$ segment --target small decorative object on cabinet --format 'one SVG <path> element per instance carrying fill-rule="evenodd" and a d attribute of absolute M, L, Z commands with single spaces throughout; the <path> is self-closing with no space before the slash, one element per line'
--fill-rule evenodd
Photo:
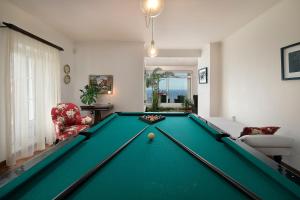
<path fill-rule="evenodd" d="M 300 42 L 281 48 L 281 72 L 282 80 L 293 80 L 300 79 Z"/>
<path fill-rule="evenodd" d="M 104 111 L 109 111 L 113 109 L 113 104 L 95 104 L 91 106 L 80 106 L 81 108 L 81 110 L 93 112 L 91 113 L 94 114 L 94 124 L 95 124 L 101 121 L 102 119 L 101 112 Z"/>

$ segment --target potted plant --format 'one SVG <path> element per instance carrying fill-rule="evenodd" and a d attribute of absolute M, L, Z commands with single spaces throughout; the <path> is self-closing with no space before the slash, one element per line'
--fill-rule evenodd
<path fill-rule="evenodd" d="M 185 98 L 182 104 L 183 107 L 186 112 L 191 112 L 192 110 L 192 108 L 193 104 L 191 99 L 187 98 Z"/>
<path fill-rule="evenodd" d="M 98 87 L 94 85 L 86 85 L 83 90 L 82 88 L 80 91 L 83 94 L 80 97 L 82 103 L 90 106 L 91 104 L 96 103 L 97 98 L 100 91 L 100 87 Z"/>
<path fill-rule="evenodd" d="M 165 71 L 165 72 L 160 68 L 156 68 L 151 72 L 153 73 L 145 73 L 146 86 L 147 88 L 151 87 L 152 89 L 152 105 L 150 109 L 152 112 L 156 112 L 159 111 L 159 83 L 162 78 L 165 78 L 170 77 L 175 75 L 171 72 Z"/>

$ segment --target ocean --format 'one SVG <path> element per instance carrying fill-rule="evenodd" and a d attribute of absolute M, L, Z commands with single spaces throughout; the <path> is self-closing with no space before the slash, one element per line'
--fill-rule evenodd
<path fill-rule="evenodd" d="M 179 95 L 186 96 L 188 96 L 188 94 L 187 90 L 172 89 L 168 91 L 168 97 L 170 99 L 170 103 L 175 103 L 174 100 L 175 98 L 176 100 Z M 152 101 L 152 90 L 151 88 L 147 88 L 146 90 L 147 100 L 146 98 L 147 103 L 151 103 Z M 167 94 L 167 91 L 161 90 L 160 89 L 160 93 L 162 93 Z"/>

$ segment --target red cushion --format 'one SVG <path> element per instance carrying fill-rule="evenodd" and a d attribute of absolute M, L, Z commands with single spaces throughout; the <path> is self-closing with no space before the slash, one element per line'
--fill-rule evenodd
<path fill-rule="evenodd" d="M 245 127 L 241 133 L 240 137 L 246 135 L 272 135 L 281 127 Z"/>

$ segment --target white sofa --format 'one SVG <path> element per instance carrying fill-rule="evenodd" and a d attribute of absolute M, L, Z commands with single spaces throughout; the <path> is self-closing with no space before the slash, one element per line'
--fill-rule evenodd
<path fill-rule="evenodd" d="M 292 149 L 293 143 L 293 139 L 289 137 L 285 136 L 285 132 L 284 128 L 280 128 L 274 135 L 247 135 L 239 137 L 243 129 L 246 125 L 239 122 L 222 118 L 217 117 L 213 117 L 207 119 L 207 120 L 221 129 L 232 136 L 232 137 L 245 143 L 266 155 L 273 157 L 277 162 L 281 162 L 282 156 L 286 156 L 290 155 Z"/>

